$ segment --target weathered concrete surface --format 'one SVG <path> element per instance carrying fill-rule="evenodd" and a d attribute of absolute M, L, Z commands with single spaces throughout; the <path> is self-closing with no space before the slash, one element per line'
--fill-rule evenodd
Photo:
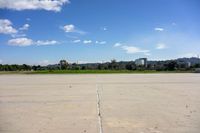
<path fill-rule="evenodd" d="M 90 75 L 0 75 L 0 133 L 85 133 L 99 133 L 99 125 L 97 103 L 97 90 L 98 88 L 100 104 L 100 110 L 102 118 L 102 127 L 103 133 L 200 133 L 200 74 L 112 74 L 98 75 L 92 74 Z"/>

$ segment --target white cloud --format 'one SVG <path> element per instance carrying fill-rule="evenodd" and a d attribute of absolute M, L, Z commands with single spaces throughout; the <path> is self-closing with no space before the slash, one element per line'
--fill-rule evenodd
<path fill-rule="evenodd" d="M 5 34 L 14 34 L 18 32 L 16 29 L 12 27 L 12 22 L 10 20 L 6 19 L 0 19 L 0 33 Z"/>
<path fill-rule="evenodd" d="M 159 32 L 164 31 L 164 29 L 159 27 L 154 28 L 155 31 L 161 31 Z"/>
<path fill-rule="evenodd" d="M 90 63 L 92 62 L 86 61 L 79 60 L 78 62 L 77 60 L 77 64 L 85 64 Z"/>
<path fill-rule="evenodd" d="M 83 34 L 87 33 L 76 28 L 73 24 L 68 24 L 70 25 L 66 25 L 60 28 L 63 29 L 65 32 L 70 33 L 76 33 Z"/>
<path fill-rule="evenodd" d="M 37 46 L 46 45 L 54 45 L 60 43 L 54 40 L 48 40 L 42 41 L 44 40 L 39 40 L 37 41 L 33 44 L 39 45 Z"/>
<path fill-rule="evenodd" d="M 115 42 L 114 47 L 119 47 L 123 45 L 120 43 L 116 43 Z"/>
<path fill-rule="evenodd" d="M 70 3 L 69 0 L 0 0 L 0 8 L 5 9 L 3 8 L 9 9 L 21 11 L 22 10 L 41 10 L 41 9 L 49 11 L 53 11 L 57 12 L 61 11 L 62 6 L 66 3 Z"/>
<path fill-rule="evenodd" d="M 78 43 L 82 41 L 78 39 L 71 42 L 73 42 L 74 43 Z"/>
<path fill-rule="evenodd" d="M 167 48 L 165 44 L 163 43 L 159 43 L 158 45 L 157 43 L 156 49 L 162 50 L 160 49 L 166 49 Z"/>
<path fill-rule="evenodd" d="M 108 30 L 107 27 L 101 27 L 100 29 L 104 31 L 107 31 Z"/>
<path fill-rule="evenodd" d="M 50 61 L 48 60 L 42 60 L 44 61 L 40 61 L 39 64 L 40 65 L 45 66 L 50 64 Z"/>
<path fill-rule="evenodd" d="M 106 44 L 106 41 L 97 41 L 94 43 L 99 44 Z"/>
<path fill-rule="evenodd" d="M 198 57 L 200 54 L 200 53 L 198 54 L 199 53 L 194 53 L 190 52 L 192 53 L 186 53 L 180 56 L 181 58 L 184 57 L 190 58 L 191 57 Z"/>
<path fill-rule="evenodd" d="M 25 34 L 21 33 L 23 34 L 19 33 L 21 34 L 12 34 L 11 36 L 14 38 L 25 37 L 27 35 Z"/>
<path fill-rule="evenodd" d="M 78 63 L 76 64 L 81 64 L 94 63 L 103 63 L 103 61 L 94 61 L 96 62 L 92 61 L 84 61 L 80 60 L 76 62 Z M 110 62 L 108 61 L 110 60 L 106 61 L 104 62 Z"/>
<path fill-rule="evenodd" d="M 24 38 L 14 38 L 16 39 L 12 39 L 8 41 L 8 44 L 14 46 L 23 46 L 21 47 L 25 46 L 28 46 L 33 45 L 33 40 L 32 39 Z"/>
<path fill-rule="evenodd" d="M 149 56 L 151 56 L 151 53 L 144 53 L 144 55 Z"/>
<path fill-rule="evenodd" d="M 25 24 L 20 28 L 18 29 L 21 30 L 29 30 L 27 29 L 31 26 L 29 24 Z"/>
<path fill-rule="evenodd" d="M 131 54 L 142 53 L 146 55 L 149 54 L 150 51 L 148 50 L 144 50 L 140 48 L 133 46 L 122 46 L 121 48 L 127 52 L 125 53 Z"/>
<path fill-rule="evenodd" d="M 43 41 L 43 40 L 34 41 L 31 39 L 27 38 L 23 37 L 25 38 L 20 38 L 10 39 L 8 42 L 9 45 L 14 46 L 21 46 L 22 47 L 34 45 L 40 46 L 45 45 L 54 45 L 60 43 L 54 40 L 47 40 Z"/>
<path fill-rule="evenodd" d="M 4 61 L 0 59 L 0 63 L 2 63 Z"/>
<path fill-rule="evenodd" d="M 75 26 L 72 24 L 68 24 L 70 25 L 65 25 L 63 28 L 65 32 L 75 32 Z"/>
<path fill-rule="evenodd" d="M 84 40 L 83 43 L 85 44 L 89 44 L 93 42 L 90 40 Z"/>
<path fill-rule="evenodd" d="M 115 47 L 119 47 L 123 50 L 126 51 L 127 54 L 133 54 L 142 53 L 147 56 L 150 56 L 151 54 L 149 50 L 142 49 L 138 47 L 132 46 L 123 45 L 122 43 L 116 43 L 112 46 Z"/>

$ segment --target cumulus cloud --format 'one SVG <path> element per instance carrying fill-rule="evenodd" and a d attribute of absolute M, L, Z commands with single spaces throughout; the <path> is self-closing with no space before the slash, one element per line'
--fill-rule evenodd
<path fill-rule="evenodd" d="M 142 53 L 146 55 L 149 54 L 150 51 L 149 50 L 145 50 L 134 46 L 122 46 L 121 48 L 127 52 L 125 53 L 131 54 Z"/>
<path fill-rule="evenodd" d="M 31 26 L 29 24 L 25 24 L 20 28 L 18 29 L 21 30 L 29 30 L 27 29 Z"/>
<path fill-rule="evenodd" d="M 24 38 L 14 38 L 16 39 L 12 39 L 8 41 L 8 44 L 14 46 L 23 46 L 21 47 L 25 46 L 28 46 L 33 45 L 33 40 L 32 39 Z"/>
<path fill-rule="evenodd" d="M 153 29 L 156 31 L 161 31 L 159 32 L 164 31 L 164 28 L 157 27 Z"/>
<path fill-rule="evenodd" d="M 8 44 L 12 46 L 19 46 L 23 47 L 28 46 L 35 45 L 39 46 L 44 45 L 54 45 L 60 43 L 54 40 L 47 40 L 43 41 L 43 40 L 34 41 L 31 39 L 23 37 L 24 38 L 20 38 L 10 39 L 8 42 Z"/>
<path fill-rule="evenodd" d="M 69 25 L 66 25 L 60 28 L 62 29 L 67 33 L 76 33 L 83 34 L 87 33 L 78 29 L 72 24 L 67 24 Z"/>
<path fill-rule="evenodd" d="M 42 10 L 53 11 L 57 12 L 61 11 L 62 6 L 66 3 L 70 3 L 69 0 L 0 0 L 0 8 L 5 9 L 3 8 L 7 9 L 18 10 L 18 11 L 25 10 Z"/>
<path fill-rule="evenodd" d="M 120 43 L 116 43 L 115 42 L 114 47 L 119 47 L 123 45 Z"/>
<path fill-rule="evenodd" d="M 85 44 L 89 44 L 93 42 L 90 40 L 84 40 L 83 43 Z"/>
<path fill-rule="evenodd" d="M 106 44 L 106 41 L 97 41 L 94 43 L 99 44 Z"/>
<path fill-rule="evenodd" d="M 10 20 L 6 19 L 0 19 L 0 33 L 5 34 L 14 34 L 18 32 L 16 29 L 12 27 L 12 22 Z"/>
<path fill-rule="evenodd" d="M 159 43 L 158 45 L 157 43 L 156 49 L 162 50 L 160 49 L 166 49 L 168 47 L 163 43 Z"/>

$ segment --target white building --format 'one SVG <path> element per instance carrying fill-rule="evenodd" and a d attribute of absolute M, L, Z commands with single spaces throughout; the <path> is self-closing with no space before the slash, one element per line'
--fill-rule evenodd
<path fill-rule="evenodd" d="M 143 66 L 147 67 L 147 58 L 138 58 L 140 59 L 136 59 L 135 62 L 136 66 Z"/>

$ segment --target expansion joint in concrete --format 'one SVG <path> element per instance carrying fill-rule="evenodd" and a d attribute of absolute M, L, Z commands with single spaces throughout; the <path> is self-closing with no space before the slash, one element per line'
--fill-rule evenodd
<path fill-rule="evenodd" d="M 102 122 L 101 108 L 101 101 L 99 91 L 99 87 L 100 86 L 96 85 L 96 89 L 97 101 L 97 113 L 98 121 L 99 129 L 99 133 L 103 133 Z"/>

